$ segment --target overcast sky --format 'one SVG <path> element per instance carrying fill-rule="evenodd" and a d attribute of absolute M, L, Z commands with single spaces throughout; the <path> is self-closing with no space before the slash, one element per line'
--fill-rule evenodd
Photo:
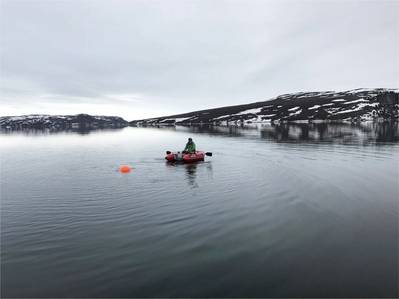
<path fill-rule="evenodd" d="M 0 115 L 15 115 L 35 113 L 48 114 L 70 114 L 83 113 L 122 116 L 128 120 L 186 112 L 194 110 L 266 100 L 280 94 L 301 91 L 344 90 L 362 87 L 399 87 L 399 1 L 315 1 L 224 1 L 214 0 L 182 1 L 54 0 L 0 0 L 1 42 Z"/>

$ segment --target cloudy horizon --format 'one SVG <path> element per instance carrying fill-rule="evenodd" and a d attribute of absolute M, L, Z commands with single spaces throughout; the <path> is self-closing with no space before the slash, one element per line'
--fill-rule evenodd
<path fill-rule="evenodd" d="M 198 110 L 267 100 L 281 94 L 306 91 L 345 90 L 360 88 L 399 88 L 399 1 L 158 1 L 113 1 L 67 0 L 43 1 L 0 0 L 0 16 L 1 34 L 0 115 L 43 114 L 69 114 L 86 113 L 96 115 L 117 115 L 129 120 L 175 114 Z"/>

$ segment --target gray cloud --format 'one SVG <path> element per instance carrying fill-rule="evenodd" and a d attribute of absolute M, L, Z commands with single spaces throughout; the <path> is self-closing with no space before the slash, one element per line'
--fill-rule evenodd
<path fill-rule="evenodd" d="M 2 0 L 0 13 L 1 25 L 1 114 L 44 113 L 74 113 L 117 114 L 131 119 L 248 102 L 254 100 L 264 100 L 282 93 L 315 90 L 340 90 L 361 87 L 398 87 L 399 83 L 399 2 L 395 1 L 185 1 L 159 1 L 25 0 Z"/>

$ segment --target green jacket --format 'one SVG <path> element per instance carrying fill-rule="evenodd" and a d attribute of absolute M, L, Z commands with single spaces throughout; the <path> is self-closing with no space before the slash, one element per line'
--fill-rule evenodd
<path fill-rule="evenodd" d="M 196 151 L 196 146 L 194 142 L 187 142 L 187 143 L 184 150 L 185 151 L 192 153 Z"/>

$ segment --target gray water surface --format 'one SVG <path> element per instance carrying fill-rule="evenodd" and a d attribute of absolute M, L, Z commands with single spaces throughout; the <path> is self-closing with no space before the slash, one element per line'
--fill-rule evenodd
<path fill-rule="evenodd" d="M 399 149 L 397 124 L 328 125 L 327 124 L 243 127 L 211 127 L 127 128 L 120 130 L 85 132 L 4 132 L 0 136 L 1 176 L 1 297 L 398 297 L 398 207 Z M 187 165 L 165 163 L 164 156 L 165 150 L 182 150 L 188 137 L 192 137 L 199 148 L 214 153 L 203 162 Z M 118 173 L 118 167 L 123 164 L 131 165 L 135 169 L 129 174 Z"/>

